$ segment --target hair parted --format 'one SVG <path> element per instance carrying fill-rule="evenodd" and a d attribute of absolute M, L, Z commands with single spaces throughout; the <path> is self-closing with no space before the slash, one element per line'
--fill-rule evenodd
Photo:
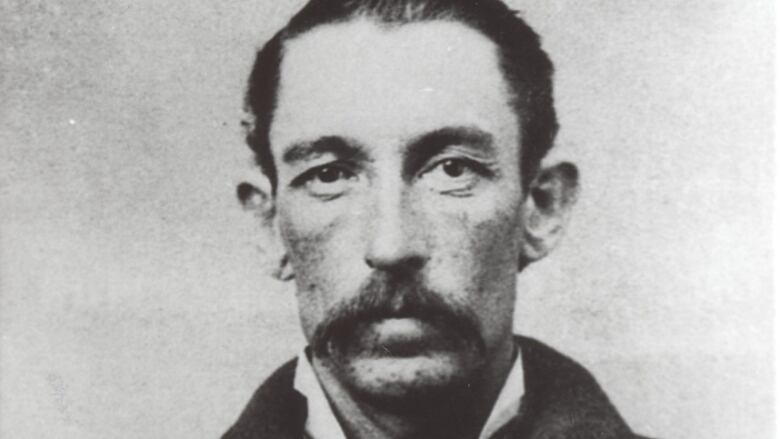
<path fill-rule="evenodd" d="M 285 26 L 258 51 L 249 77 L 244 106 L 250 118 L 244 124 L 247 131 L 246 142 L 254 152 L 256 161 L 276 192 L 277 174 L 269 142 L 269 132 L 275 110 L 284 43 L 318 26 L 348 21 L 358 18 L 370 18 L 380 24 L 395 25 L 440 20 L 459 22 L 478 31 L 495 43 L 498 49 L 500 67 L 512 94 L 509 98 L 521 124 L 521 172 L 523 184 L 527 186 L 538 170 L 542 159 L 552 147 L 558 128 L 553 99 L 552 78 L 554 68 L 548 56 L 541 47 L 538 35 L 512 10 L 500 0 L 310 0 Z"/>

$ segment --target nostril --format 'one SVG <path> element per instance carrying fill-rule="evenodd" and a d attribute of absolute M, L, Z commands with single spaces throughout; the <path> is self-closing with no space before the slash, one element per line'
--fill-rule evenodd
<path fill-rule="evenodd" d="M 426 260 L 427 259 L 421 256 L 415 255 L 404 260 L 402 264 L 399 264 L 402 268 L 408 271 L 418 271 L 424 267 Z"/>

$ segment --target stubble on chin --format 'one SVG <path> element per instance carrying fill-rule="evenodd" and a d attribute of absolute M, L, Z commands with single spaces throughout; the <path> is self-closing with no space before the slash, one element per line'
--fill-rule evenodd
<path fill-rule="evenodd" d="M 484 359 L 475 353 L 454 353 L 447 355 L 413 358 L 359 358 L 334 356 L 316 359 L 354 399 L 380 410 L 400 415 L 429 414 L 433 413 L 437 407 L 451 406 L 453 401 L 462 401 L 471 399 L 471 394 L 481 387 L 483 377 Z"/>

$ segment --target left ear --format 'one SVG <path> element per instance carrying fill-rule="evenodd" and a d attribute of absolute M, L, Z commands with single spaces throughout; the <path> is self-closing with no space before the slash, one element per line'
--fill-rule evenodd
<path fill-rule="evenodd" d="M 540 259 L 547 255 L 557 244 L 562 237 L 570 215 L 571 207 L 575 204 L 579 189 L 579 172 L 575 165 L 567 162 L 563 162 L 556 165 L 542 168 L 529 186 L 527 195 L 522 208 L 522 254 L 520 260 L 521 268 L 529 263 Z"/>

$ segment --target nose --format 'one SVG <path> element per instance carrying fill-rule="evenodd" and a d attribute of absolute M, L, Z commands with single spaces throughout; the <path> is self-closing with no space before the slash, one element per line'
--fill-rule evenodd
<path fill-rule="evenodd" d="M 371 216 L 367 221 L 368 238 L 365 261 L 369 267 L 378 270 L 404 273 L 408 273 L 420 270 L 425 265 L 429 258 L 425 236 L 425 226 L 422 216 L 414 207 L 414 203 L 402 188 L 394 188 L 390 190 L 381 191 L 377 194 Z"/>

